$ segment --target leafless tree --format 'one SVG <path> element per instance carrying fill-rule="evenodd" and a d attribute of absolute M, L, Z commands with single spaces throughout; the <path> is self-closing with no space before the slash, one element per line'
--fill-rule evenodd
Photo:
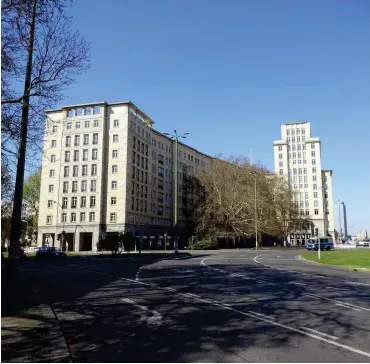
<path fill-rule="evenodd" d="M 297 213 L 293 205 L 293 193 L 284 179 L 276 175 L 263 166 L 251 164 L 248 158 L 242 156 L 225 159 L 214 158 L 208 168 L 199 174 L 199 179 L 205 191 L 205 198 L 199 207 L 197 232 L 201 235 L 214 238 L 224 238 L 247 237 L 255 234 L 256 228 L 259 236 L 266 234 L 274 236 L 282 236 L 287 234 L 285 228 L 288 220 L 296 218 Z"/>
<path fill-rule="evenodd" d="M 80 36 L 78 32 L 71 31 L 70 22 L 66 15 L 65 8 L 70 5 L 71 0 L 2 0 L 2 69 L 3 73 L 2 84 L 2 142 L 1 147 L 3 156 L 2 160 L 11 170 L 13 161 L 16 165 L 11 236 L 11 246 L 15 246 L 13 250 L 17 255 L 21 219 L 22 199 L 26 152 L 27 146 L 31 146 L 30 153 L 41 151 L 41 145 L 45 124 L 44 110 L 52 107 L 63 98 L 63 91 L 75 80 L 75 76 L 88 69 L 89 65 L 89 46 Z"/>

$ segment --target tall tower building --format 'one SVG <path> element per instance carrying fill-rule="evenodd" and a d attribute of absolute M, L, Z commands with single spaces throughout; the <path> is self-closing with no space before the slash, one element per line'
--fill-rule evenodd
<path fill-rule="evenodd" d="M 301 215 L 307 216 L 313 224 L 318 230 L 320 236 L 331 235 L 334 239 L 334 213 L 332 189 L 332 170 L 322 170 L 321 153 L 321 143 L 320 138 L 311 136 L 311 126 L 309 122 L 305 121 L 298 121 L 285 123 L 281 127 L 281 140 L 274 141 L 274 160 L 275 172 L 281 176 L 285 176 L 291 186 L 296 192 L 294 199 L 294 204 L 299 210 Z M 301 234 L 290 234 L 292 244 L 303 243 L 307 238 L 307 233 L 302 230 Z"/>

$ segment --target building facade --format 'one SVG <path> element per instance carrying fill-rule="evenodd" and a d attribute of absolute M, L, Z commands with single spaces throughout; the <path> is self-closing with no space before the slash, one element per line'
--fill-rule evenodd
<path fill-rule="evenodd" d="M 275 171 L 278 175 L 286 177 L 290 185 L 296 193 L 294 196 L 294 205 L 299 210 L 301 215 L 306 216 L 313 224 L 311 231 L 297 231 L 290 233 L 290 239 L 293 244 L 305 243 L 306 239 L 312 235 L 314 229 L 318 229 L 319 236 L 331 235 L 334 239 L 334 213 L 332 183 L 332 170 L 322 170 L 321 151 L 321 142 L 319 138 L 311 136 L 311 126 L 309 122 L 305 121 L 284 123 L 281 127 L 281 140 L 274 141 L 274 165 Z"/>
<path fill-rule="evenodd" d="M 180 230 L 185 228 L 189 217 L 185 207 L 196 198 L 184 192 L 185 177 L 195 176 L 199 170 L 205 168 L 210 161 L 210 157 L 182 143 L 177 143 L 177 159 L 174 153 L 176 141 L 154 129 L 152 120 L 131 102 L 107 103 L 107 102 L 68 106 L 46 112 L 47 117 L 44 141 L 39 213 L 38 246 L 48 245 L 62 247 L 58 235 L 65 231 L 63 248 L 70 250 L 96 250 L 97 243 L 105 234 L 130 231 L 139 235 L 145 247 L 161 247 L 165 238 L 170 247 Z M 177 163 L 177 224 L 174 231 L 174 178 L 173 171 L 174 163 Z"/>

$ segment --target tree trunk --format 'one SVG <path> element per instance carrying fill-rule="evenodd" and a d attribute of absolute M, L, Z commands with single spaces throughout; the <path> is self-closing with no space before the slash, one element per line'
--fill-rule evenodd
<path fill-rule="evenodd" d="M 33 4 L 29 36 L 29 41 L 27 63 L 24 86 L 24 98 L 22 106 L 21 123 L 20 140 L 18 152 L 18 160 L 14 195 L 13 200 L 13 205 L 12 220 L 10 238 L 10 243 L 8 264 L 12 267 L 16 266 L 19 259 L 20 251 L 19 241 L 21 234 L 21 214 L 22 210 L 23 188 L 27 139 L 29 115 L 29 103 L 30 99 L 29 92 L 31 81 L 31 79 L 33 56 L 34 38 L 35 34 L 36 12 L 36 6 L 37 0 L 33 0 Z"/>

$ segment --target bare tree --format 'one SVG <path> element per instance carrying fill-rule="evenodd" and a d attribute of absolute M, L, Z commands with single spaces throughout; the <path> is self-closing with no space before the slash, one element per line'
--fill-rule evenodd
<path fill-rule="evenodd" d="M 80 36 L 78 32 L 71 32 L 69 19 L 65 16 L 65 8 L 70 4 L 71 0 L 2 0 L 2 29 L 3 37 L 6 41 L 2 45 L 2 68 L 5 72 L 1 85 L 5 87 L 2 93 L 2 112 L 5 117 L 2 118 L 2 155 L 4 152 L 8 160 L 2 159 L 9 164 L 12 159 L 17 165 L 16 171 L 11 232 L 11 256 L 17 257 L 19 253 L 19 244 L 26 151 L 28 145 L 32 142 L 33 151 L 39 151 L 45 124 L 44 109 L 53 107 L 55 103 L 62 99 L 64 89 L 73 82 L 76 75 L 88 69 L 89 65 L 89 46 Z M 20 90 L 19 84 L 23 84 L 23 89 Z"/>
<path fill-rule="evenodd" d="M 255 234 L 257 228 L 258 235 L 267 234 L 274 236 L 282 236 L 285 232 L 286 223 L 290 215 L 296 217 L 292 199 L 293 193 L 284 179 L 272 173 L 262 166 L 252 166 L 247 157 L 230 157 L 226 160 L 217 158 L 212 160 L 210 167 L 199 174 L 199 179 L 205 191 L 205 198 L 199 208 L 197 232 L 201 235 L 214 238 L 224 238 L 247 237 Z"/>

